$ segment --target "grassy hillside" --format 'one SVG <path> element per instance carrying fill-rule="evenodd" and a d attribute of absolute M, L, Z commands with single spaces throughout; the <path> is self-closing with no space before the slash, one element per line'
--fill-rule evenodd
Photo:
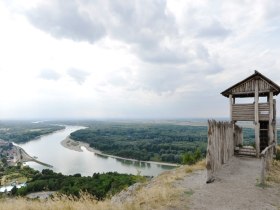
<path fill-rule="evenodd" d="M 183 166 L 175 170 L 166 172 L 155 178 L 151 181 L 140 185 L 137 189 L 133 191 L 131 196 L 126 197 L 126 200 L 122 202 L 118 201 L 113 202 L 109 199 L 102 201 L 98 201 L 90 195 L 83 194 L 79 199 L 69 196 L 56 197 L 46 201 L 32 200 L 28 200 L 24 198 L 6 199 L 0 200 L 0 210 L 12 210 L 16 209 L 29 210 L 35 210 L 39 209 L 54 210 L 62 209 L 73 210 L 75 209 L 84 210 L 90 209 L 95 210 L 126 210 L 155 209 L 159 209 L 165 207 L 175 207 L 179 201 L 180 203 L 180 195 L 186 193 L 174 186 L 175 182 L 184 178 L 189 173 L 196 170 L 205 168 L 205 161 L 201 161 L 193 166 Z"/>

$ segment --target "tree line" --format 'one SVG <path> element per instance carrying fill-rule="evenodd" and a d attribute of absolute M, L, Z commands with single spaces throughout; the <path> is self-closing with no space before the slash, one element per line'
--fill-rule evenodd
<path fill-rule="evenodd" d="M 182 163 L 186 162 L 183 156 L 192 155 L 195 151 L 199 151 L 201 157 L 205 155 L 207 142 L 207 126 L 187 126 L 168 124 L 152 124 L 130 123 L 129 124 L 123 123 L 108 123 L 94 123 L 88 126 L 89 128 L 76 131 L 71 134 L 71 138 L 74 140 L 80 141 L 88 143 L 91 147 L 95 148 L 105 153 L 122 157 L 148 161 L 158 161 L 176 163 Z"/>
<path fill-rule="evenodd" d="M 41 123 L 34 123 L 27 121 L 1 121 L 0 124 L 0 139 L 17 143 L 24 143 L 30 141 L 39 137 L 43 135 L 49 134 L 59 130 L 64 129 L 64 126 L 54 125 L 55 124 Z"/>

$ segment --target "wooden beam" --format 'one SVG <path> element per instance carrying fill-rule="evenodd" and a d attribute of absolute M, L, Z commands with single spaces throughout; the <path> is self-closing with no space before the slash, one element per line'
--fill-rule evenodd
<path fill-rule="evenodd" d="M 272 123 L 273 119 L 273 92 L 270 92 L 269 95 L 269 141 L 268 145 L 270 145 L 273 141 L 274 137 L 273 132 L 273 123 L 272 125 L 273 121 Z"/>
<path fill-rule="evenodd" d="M 276 112 L 276 101 L 277 100 L 273 99 L 273 122 L 274 136 L 274 141 L 277 147 L 277 127 Z"/>
<path fill-rule="evenodd" d="M 259 98 L 258 81 L 256 78 L 255 83 L 255 97 L 254 101 L 255 109 L 254 108 L 255 114 L 255 142 L 257 157 L 259 157 L 260 153 L 260 141 L 259 134 L 260 130 L 259 121 L 259 112 L 258 108 Z"/>
<path fill-rule="evenodd" d="M 232 94 L 230 94 L 229 97 L 230 111 L 230 119 L 231 123 L 233 119 L 232 116 L 232 112 L 233 108 L 231 107 L 233 107 L 233 103 Z"/>

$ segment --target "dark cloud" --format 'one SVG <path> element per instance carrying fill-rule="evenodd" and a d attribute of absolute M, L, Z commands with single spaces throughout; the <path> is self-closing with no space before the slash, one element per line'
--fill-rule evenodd
<path fill-rule="evenodd" d="M 43 4 L 33 9 L 26 12 L 29 21 L 36 27 L 49 33 L 53 36 L 59 38 L 68 38 L 77 41 L 87 41 L 92 43 L 105 36 L 110 36 L 111 38 L 120 40 L 126 43 L 131 44 L 133 52 L 137 53 L 138 56 L 145 61 L 150 62 L 180 63 L 185 57 L 185 55 L 180 55 L 177 50 L 166 47 L 163 41 L 166 39 L 172 39 L 177 36 L 177 30 L 175 21 L 173 15 L 167 13 L 166 0 L 158 0 L 154 1 L 146 0 L 140 1 L 134 0 L 128 1 L 116 0 L 112 1 L 106 0 L 96 0 L 92 1 L 82 0 L 70 0 L 66 2 L 62 0 L 55 0 L 45 4 Z"/>
<path fill-rule="evenodd" d="M 193 71 L 206 72 L 206 68 L 210 70 L 210 74 L 220 71 L 213 60 L 210 56 L 206 47 L 202 44 L 188 44 L 184 43 L 184 38 L 179 33 L 175 18 L 168 10 L 166 0 L 132 0 L 128 1 L 116 0 L 112 1 L 108 0 L 70 0 L 66 2 L 61 0 L 54 0 L 45 5 L 41 5 L 27 12 L 28 18 L 32 24 L 56 37 L 62 37 L 80 41 L 87 41 L 92 43 L 105 36 L 122 41 L 130 46 L 131 52 L 135 54 L 145 63 L 154 65 L 146 78 L 146 82 L 140 81 L 144 89 L 151 89 L 157 92 L 174 91 L 176 85 L 181 83 L 183 76 L 174 71 L 177 67 L 174 65 L 180 65 L 180 68 L 190 69 L 190 66 L 196 66 L 190 70 Z M 205 22 L 197 18 L 199 10 L 190 10 L 188 16 L 190 17 L 187 26 L 195 43 L 198 43 L 196 38 L 226 38 L 230 33 L 219 21 L 211 17 Z M 83 83 L 86 76 L 72 70 L 67 73 L 74 78 L 79 84 Z M 170 68 L 176 76 L 174 76 L 167 70 L 161 71 L 165 68 Z M 120 77 L 114 81 L 121 83 L 122 77 Z M 154 77 L 151 72 L 157 72 L 157 77 Z M 167 81 L 173 78 L 176 82 Z M 197 65 L 200 61 L 203 65 Z"/>
<path fill-rule="evenodd" d="M 55 37 L 60 38 L 68 38 L 72 39 L 76 41 L 88 41 L 92 43 L 101 38 L 105 33 L 105 29 L 101 23 L 97 19 L 93 20 L 90 17 L 86 12 L 83 12 L 78 1 L 70 0 L 66 2 L 62 0 L 56 0 L 50 2 L 46 4 L 41 5 L 33 9 L 26 12 L 26 14 L 30 22 L 36 27 L 49 33 Z"/>
<path fill-rule="evenodd" d="M 114 20 L 110 22 L 110 27 L 114 29 L 110 31 L 112 34 L 120 39 L 124 40 L 131 43 L 142 44 L 146 46 L 150 46 L 161 41 L 157 38 L 162 38 L 171 35 L 175 33 L 176 35 L 176 30 L 174 18 L 171 14 L 167 14 L 166 1 L 162 0 L 153 1 L 147 0 L 140 1 L 134 0 L 123 2 L 125 1 L 118 0 L 114 1 L 111 1 L 109 5 L 111 16 Z"/>
<path fill-rule="evenodd" d="M 178 50 L 180 46 L 173 47 L 165 45 L 165 40 L 172 40 L 177 38 L 178 34 L 175 20 L 173 15 L 167 12 L 166 0 L 149 1 L 151 0 L 135 1 L 137 0 L 124 2 L 119 0 L 110 2 L 109 7 L 114 21 L 110 21 L 110 35 L 116 38 L 132 45 L 132 50 L 144 61 L 152 63 L 180 63 L 187 58 Z"/>
<path fill-rule="evenodd" d="M 87 77 L 87 76 L 91 75 L 89 73 L 82 70 L 77 69 L 73 68 L 67 70 L 67 74 L 74 79 L 77 83 L 81 85 L 82 84 L 84 83 Z"/>
<path fill-rule="evenodd" d="M 55 71 L 51 69 L 45 69 L 41 71 L 39 75 L 40 78 L 48 80 L 58 80 L 61 76 L 60 74 Z"/>

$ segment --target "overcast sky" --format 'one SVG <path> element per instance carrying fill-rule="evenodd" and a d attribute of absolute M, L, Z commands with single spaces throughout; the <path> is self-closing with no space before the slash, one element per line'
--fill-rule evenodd
<path fill-rule="evenodd" d="M 280 37 L 280 1 L 266 0 L 227 1 L 221 0 L 127 0 L 66 0 L 0 0 L 0 119 L 17 118 L 94 118 L 182 118 L 195 117 L 204 118 L 227 117 L 229 113 L 228 99 L 219 94 L 225 89 L 254 73 L 256 69 L 280 85 Z"/>

